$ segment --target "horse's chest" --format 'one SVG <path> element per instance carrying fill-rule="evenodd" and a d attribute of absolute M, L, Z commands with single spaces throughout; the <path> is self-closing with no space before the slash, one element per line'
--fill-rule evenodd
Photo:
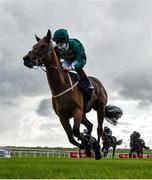
<path fill-rule="evenodd" d="M 71 111 L 70 106 L 69 107 L 68 103 L 62 103 L 54 102 L 53 105 L 53 107 L 55 111 L 58 116 L 69 116 Z"/>

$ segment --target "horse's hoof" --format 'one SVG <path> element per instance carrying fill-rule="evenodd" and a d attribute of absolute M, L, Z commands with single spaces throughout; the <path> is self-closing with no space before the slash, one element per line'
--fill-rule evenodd
<path fill-rule="evenodd" d="M 95 159 L 98 160 L 102 158 L 102 156 L 100 152 L 101 151 L 96 151 L 95 154 Z"/>
<path fill-rule="evenodd" d="M 99 155 L 95 155 L 95 158 L 96 160 L 100 160 L 102 158 L 101 154 L 97 154 Z"/>

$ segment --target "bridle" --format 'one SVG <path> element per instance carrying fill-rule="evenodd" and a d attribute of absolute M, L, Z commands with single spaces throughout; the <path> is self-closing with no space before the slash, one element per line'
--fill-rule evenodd
<path fill-rule="evenodd" d="M 45 59 L 47 55 L 48 56 L 52 47 L 52 43 L 50 41 L 48 49 L 46 50 L 46 54 L 44 54 L 39 58 L 33 60 L 34 62 L 34 64 L 33 69 L 37 70 L 39 67 L 45 72 L 47 71 L 43 68 L 46 67 L 43 61 L 44 57 Z M 37 66 L 35 69 L 34 66 Z"/>
<path fill-rule="evenodd" d="M 40 67 L 45 73 L 46 71 L 47 70 L 43 68 L 45 68 L 58 70 L 62 71 L 66 71 L 59 65 L 47 65 L 47 66 L 45 65 L 43 59 L 44 61 L 44 57 L 45 59 L 47 55 L 48 56 L 52 47 L 52 43 L 50 41 L 48 49 L 46 52 L 46 54 L 43 54 L 42 57 L 38 58 L 33 60 L 36 67 L 37 65 L 37 68 L 35 68 L 34 67 L 32 68 L 36 70 Z M 72 80 L 69 74 L 69 72 L 67 72 L 68 77 L 71 87 L 56 95 L 53 95 L 52 93 L 52 97 L 55 98 L 59 97 L 72 90 L 73 92 L 74 88 L 75 87 L 76 87 L 78 83 L 78 82 L 77 80 L 75 84 L 72 83 Z"/>

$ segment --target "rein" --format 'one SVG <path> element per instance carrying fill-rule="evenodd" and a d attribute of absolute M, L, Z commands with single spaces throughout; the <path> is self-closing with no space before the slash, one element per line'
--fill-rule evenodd
<path fill-rule="evenodd" d="M 68 72 L 67 73 L 71 87 L 56 95 L 53 95 L 52 93 L 52 97 L 55 98 L 59 97 L 72 90 L 73 92 L 74 88 L 75 87 L 76 87 L 78 83 L 78 81 L 74 84 L 72 84 L 72 80 Z M 57 66 L 56 65 L 54 66 L 55 65 L 51 65 L 47 66 L 47 68 L 50 68 L 48 69 L 52 68 L 56 70 L 64 71 L 64 69 L 59 66 L 61 65 Z M 47 71 L 42 67 L 46 67 L 43 63 L 43 65 L 38 65 L 38 60 L 36 62 L 37 68 L 32 68 L 36 70 L 37 70 L 39 66 L 45 73 Z M 50 46 L 48 50 L 47 55 L 48 55 L 51 48 L 51 43 Z M 41 59 L 39 59 L 40 63 L 41 61 L 41 60 L 46 56 L 43 55 Z"/>

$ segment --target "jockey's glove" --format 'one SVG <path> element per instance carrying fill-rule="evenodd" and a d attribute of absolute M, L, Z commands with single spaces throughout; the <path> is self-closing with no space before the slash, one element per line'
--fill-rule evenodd
<path fill-rule="evenodd" d="M 75 68 L 72 64 L 69 68 L 71 70 L 75 70 Z"/>

